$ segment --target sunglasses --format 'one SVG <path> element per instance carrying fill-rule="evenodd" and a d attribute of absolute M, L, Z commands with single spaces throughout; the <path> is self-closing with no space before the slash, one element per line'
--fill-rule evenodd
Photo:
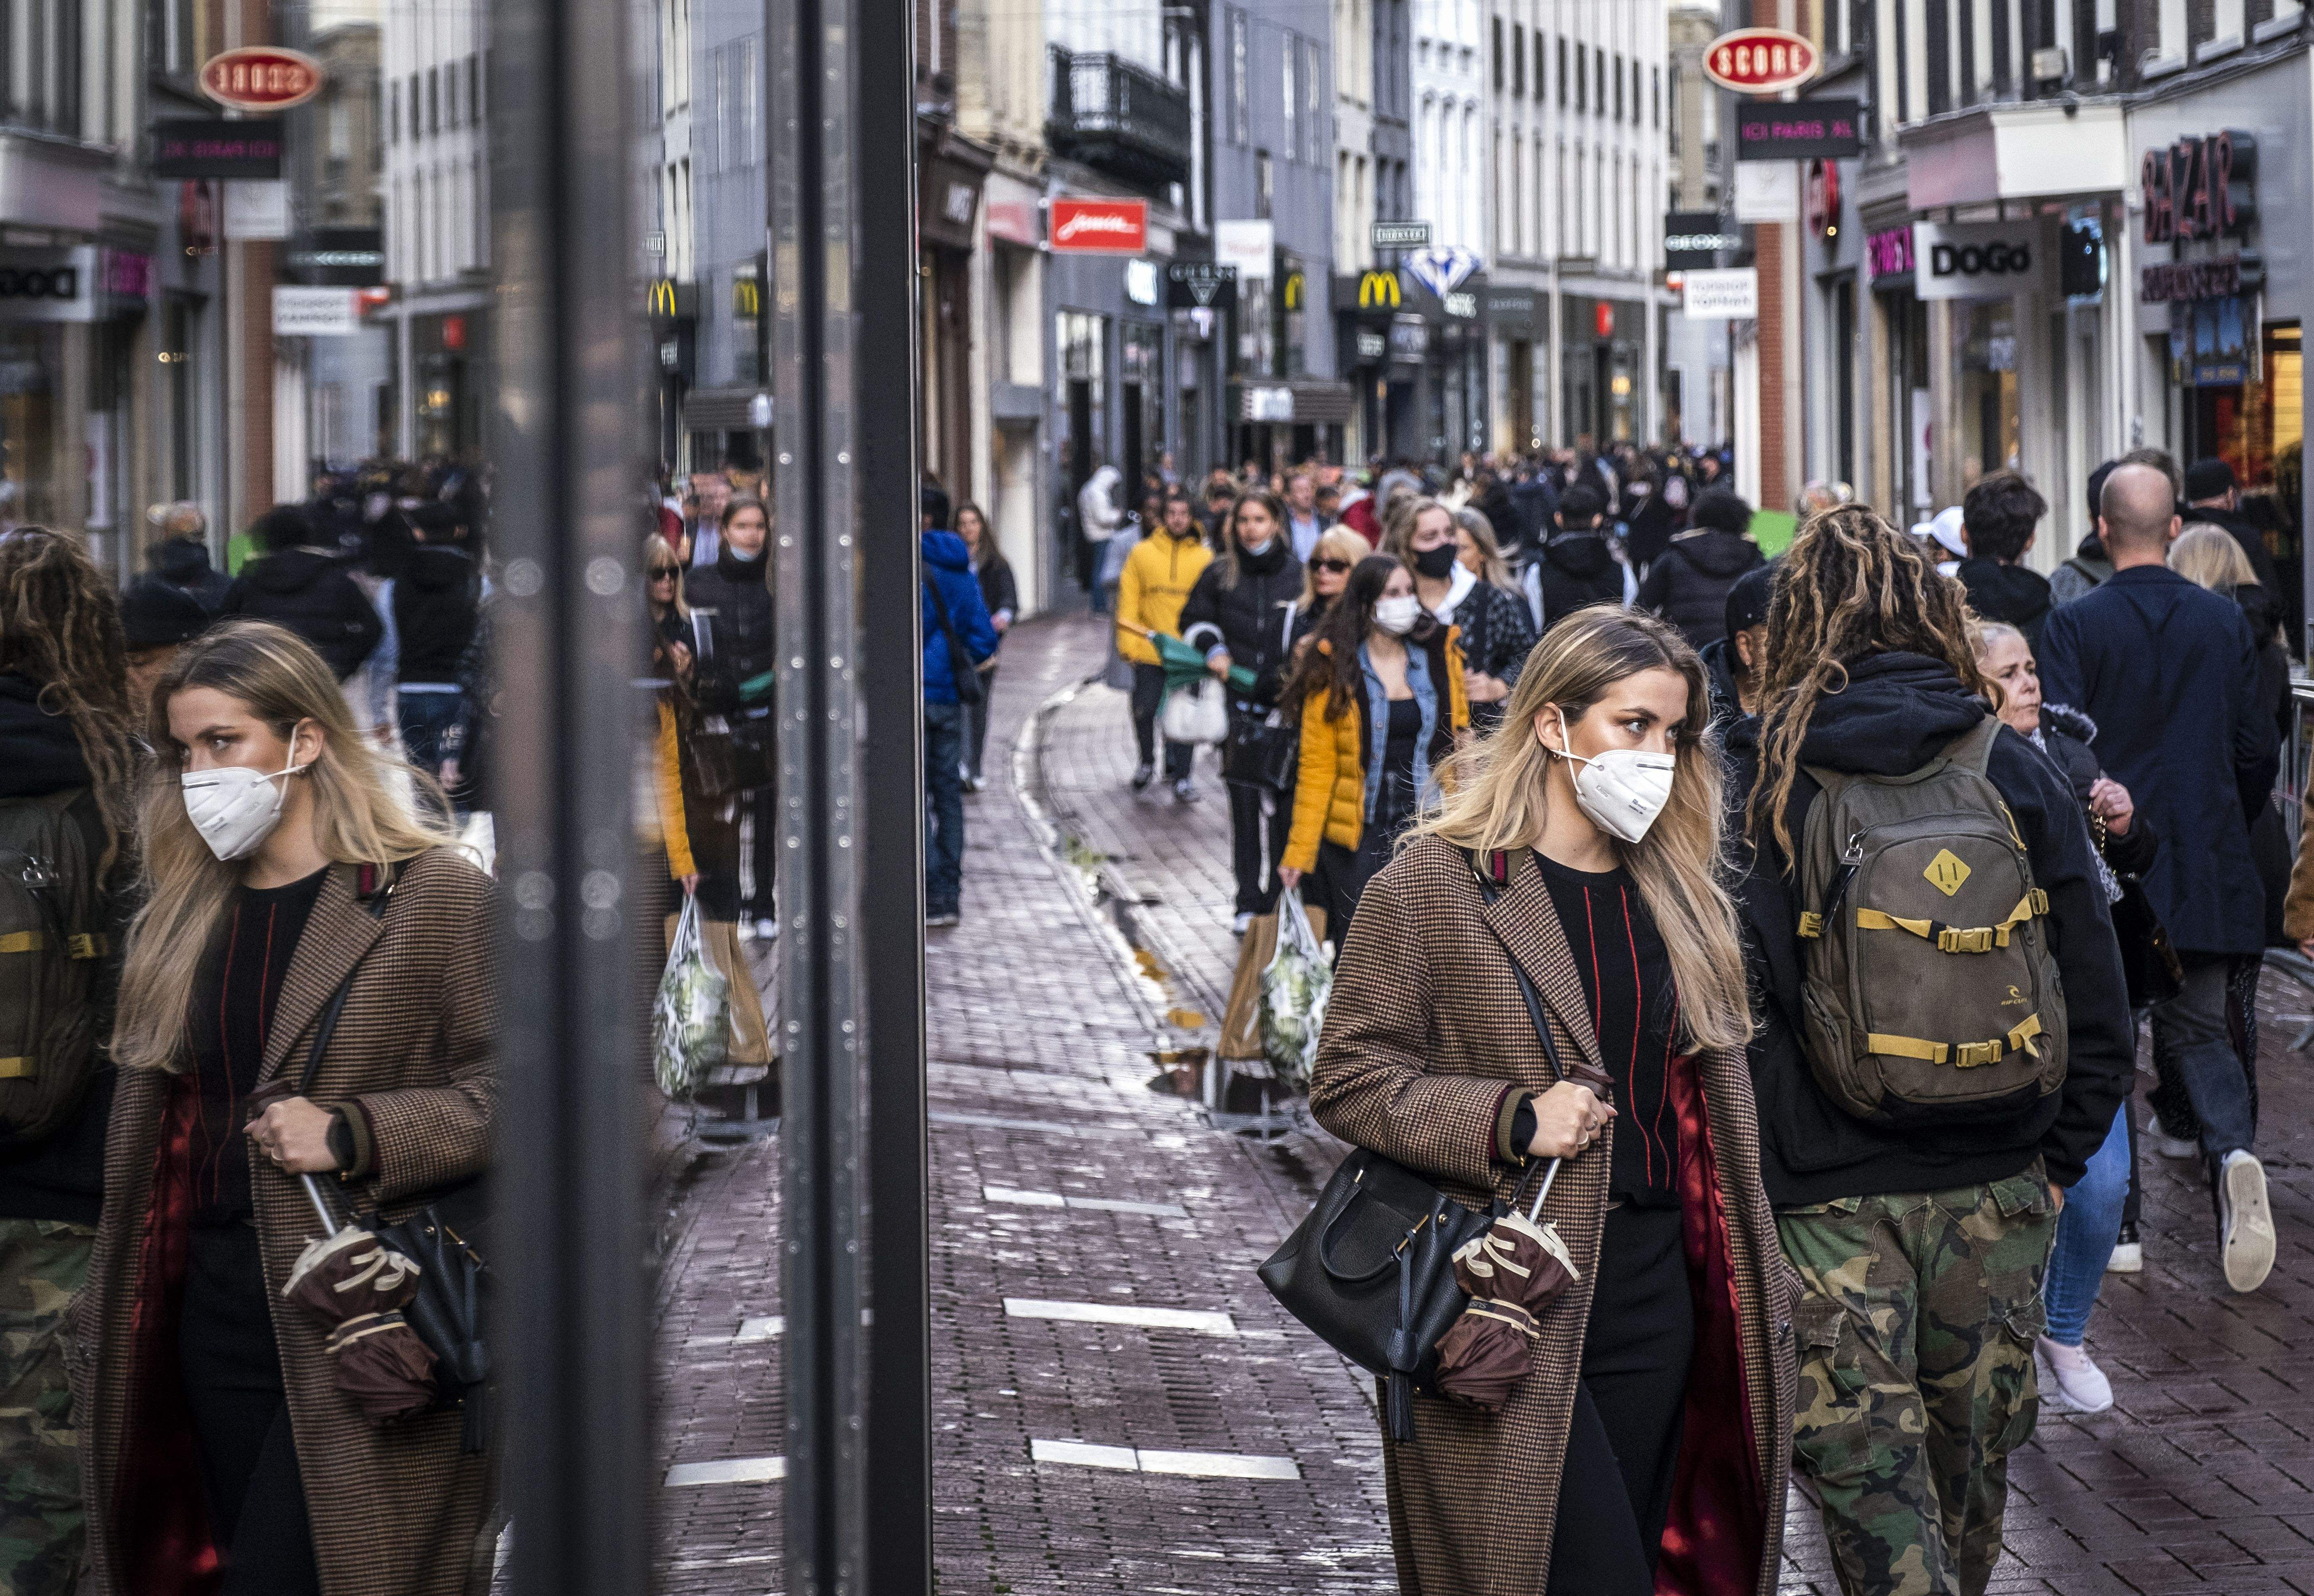
<path fill-rule="evenodd" d="M 1332 574 L 1348 574 L 1353 569 L 1352 562 L 1337 558 L 1313 559 L 1310 561 L 1310 568 L 1315 571 L 1322 571 Z"/>
<path fill-rule="evenodd" d="M 652 581 L 676 578 L 680 575 L 679 568 L 672 566 L 651 567 L 648 575 Z"/>

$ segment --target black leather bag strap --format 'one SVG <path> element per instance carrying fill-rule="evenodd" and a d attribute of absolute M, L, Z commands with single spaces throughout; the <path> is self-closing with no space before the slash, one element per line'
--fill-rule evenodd
<path fill-rule="evenodd" d="M 297 1096 L 309 1097 L 319 1066 L 334 1033 L 349 997 L 351 985 L 361 966 L 358 959 L 333 992 L 317 1019 L 313 1039 L 302 1069 Z M 386 904 L 398 880 L 398 868 L 387 867 L 381 882 L 373 874 L 376 867 L 360 866 L 362 885 L 357 887 L 357 900 L 374 918 L 383 919 Z"/>

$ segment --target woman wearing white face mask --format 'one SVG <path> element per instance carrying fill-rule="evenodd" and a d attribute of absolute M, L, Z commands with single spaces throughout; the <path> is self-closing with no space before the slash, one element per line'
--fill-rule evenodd
<path fill-rule="evenodd" d="M 154 689 L 150 731 L 157 765 L 144 807 L 145 904 L 131 929 L 112 1046 L 120 1073 L 109 1133 L 104 1205 L 80 1321 L 91 1361 L 80 1391 L 91 1560 L 102 1591 L 178 1590 L 213 1556 L 226 1592 L 410 1593 L 458 1588 L 488 1506 L 487 1458 L 461 1452 L 461 1416 L 446 1409 L 375 1425 L 338 1385 L 320 1321 L 280 1294 L 301 1248 L 320 1229 L 300 1175 L 322 1176 L 340 1216 L 381 1208 L 396 1219 L 482 1173 L 495 1097 L 490 886 L 429 819 L 413 817 L 387 784 L 387 763 L 360 737 L 330 670 L 306 644 L 271 624 L 239 622 L 190 642 Z M 306 1093 L 299 1090 L 321 1014 L 342 987 L 345 1006 Z"/>
<path fill-rule="evenodd" d="M 1785 1277 L 1756 1160 L 1757 1125 L 1744 1047 L 1752 1028 L 1736 912 L 1720 878 L 1721 780 L 1702 665 L 1674 629 L 1646 614 L 1595 607 L 1573 613 L 1547 633 L 1527 661 L 1498 729 L 1456 761 L 1452 794 L 1369 886 L 1339 963 L 1311 1088 L 1313 1115 L 1331 1133 L 1420 1172 L 1473 1210 L 1512 1195 L 1529 1160 L 1560 1160 L 1544 1206 L 1579 1274 L 1541 1315 L 1524 1376 L 1497 1412 L 1418 1394 L 1412 1441 L 1383 1443 L 1401 1585 L 1408 1590 L 1640 1596 L 1657 1591 L 1772 1592 L 1777 1574 L 1793 1393 L 1790 1336 L 1777 1330 Z M 1567 1075 L 1556 1079 L 1518 982 L 1531 980 Z"/>
<path fill-rule="evenodd" d="M 1439 777 L 1470 719 L 1456 631 L 1424 613 L 1408 566 L 1391 555 L 1373 555 L 1358 562 L 1294 671 L 1283 701 L 1300 710 L 1299 750 L 1291 826 L 1278 877 L 1289 892 L 1313 877 L 1304 899 L 1328 914 L 1328 932 L 1339 948 L 1365 881 L 1388 860 L 1392 845 L 1439 792 Z"/>

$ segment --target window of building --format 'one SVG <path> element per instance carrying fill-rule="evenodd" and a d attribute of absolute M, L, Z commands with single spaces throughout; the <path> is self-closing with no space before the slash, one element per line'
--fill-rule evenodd
<path fill-rule="evenodd" d="M 1312 163 L 1322 165 L 1329 143 L 1321 86 L 1323 82 L 1320 44 L 1313 40 L 1304 42 L 1305 69 L 1303 74 L 1304 93 L 1304 130 L 1308 149 L 1308 159 Z"/>
<path fill-rule="evenodd" d="M 1505 26 L 1501 17 L 1492 19 L 1491 32 L 1492 82 L 1495 91 L 1499 93 L 1506 86 Z"/>
<path fill-rule="evenodd" d="M 1575 108 L 1577 112 L 1587 111 L 1589 103 L 1588 85 L 1590 75 L 1588 66 L 1588 47 L 1579 42 L 1575 47 Z"/>
<path fill-rule="evenodd" d="M 467 57 L 465 65 L 468 83 L 466 101 L 469 117 L 475 126 L 480 127 L 483 114 L 481 61 L 480 53 L 473 53 Z"/>
<path fill-rule="evenodd" d="M 1546 100 L 1546 49 L 1544 37 L 1539 26 L 1533 32 L 1532 42 L 1532 84 L 1533 98 L 1540 104 Z"/>
<path fill-rule="evenodd" d="M 1249 23 L 1245 13 L 1232 9 L 1226 13 L 1231 80 L 1230 135 L 1232 141 L 1242 145 L 1248 138 L 1250 116 Z"/>
<path fill-rule="evenodd" d="M 1619 122 L 1624 119 L 1626 107 L 1625 103 L 1623 58 L 1618 54 L 1613 60 L 1613 118 Z"/>
<path fill-rule="evenodd" d="M 1283 85 L 1283 141 L 1285 157 L 1290 162 L 1298 158 L 1300 148 L 1299 119 L 1298 110 L 1301 101 L 1300 88 L 1296 77 L 1299 63 L 1298 41 L 1290 32 L 1285 36 L 1280 54 Z"/>
<path fill-rule="evenodd" d="M 388 126 L 390 141 L 399 144 L 402 135 L 401 122 L 402 110 L 401 86 L 399 80 L 388 84 Z"/>
<path fill-rule="evenodd" d="M 440 73 L 438 66 L 428 69 L 426 75 L 427 104 L 427 128 L 429 134 L 440 132 L 441 128 Z"/>
<path fill-rule="evenodd" d="M 1523 25 L 1515 23 L 1512 29 L 1512 92 L 1516 96 L 1524 98 L 1527 90 L 1525 31 Z"/>
<path fill-rule="evenodd" d="M 1607 101 L 1606 76 L 1607 71 L 1607 52 L 1603 48 L 1596 48 L 1592 53 L 1594 66 L 1594 98 L 1599 115 L 1606 114 Z"/>
<path fill-rule="evenodd" d="M 1659 66 L 1650 67 L 1650 83 L 1651 128 L 1661 128 L 1663 125 L 1663 69 Z"/>

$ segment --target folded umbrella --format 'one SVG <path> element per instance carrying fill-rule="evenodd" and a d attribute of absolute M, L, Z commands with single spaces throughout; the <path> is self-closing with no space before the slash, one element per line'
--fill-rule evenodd
<path fill-rule="evenodd" d="M 331 1328 L 325 1346 L 331 1355 L 333 1383 L 375 1424 L 384 1424 L 428 1409 L 437 1400 L 434 1354 L 399 1310 L 417 1294 L 421 1269 L 416 1262 L 358 1225 L 339 1226 L 312 1174 L 300 1176 L 324 1233 L 306 1243 L 282 1292 Z"/>
<path fill-rule="evenodd" d="M 1539 1335 L 1539 1316 L 1579 1274 L 1554 1226 L 1540 1221 L 1541 1210 L 1560 1164 L 1553 1160 L 1528 1212 L 1507 1212 L 1453 1254 L 1453 1262 L 1458 1283 L 1472 1301 L 1438 1343 L 1437 1389 L 1489 1412 L 1499 1410 L 1528 1371 L 1530 1345 Z"/>
<path fill-rule="evenodd" d="M 1177 637 L 1120 620 L 1117 626 L 1150 642 L 1157 653 L 1168 691 L 1213 678 L 1203 651 Z M 1256 687 L 1256 675 L 1248 667 L 1233 665 L 1226 676 L 1227 685 L 1241 694 L 1250 694 Z"/>

